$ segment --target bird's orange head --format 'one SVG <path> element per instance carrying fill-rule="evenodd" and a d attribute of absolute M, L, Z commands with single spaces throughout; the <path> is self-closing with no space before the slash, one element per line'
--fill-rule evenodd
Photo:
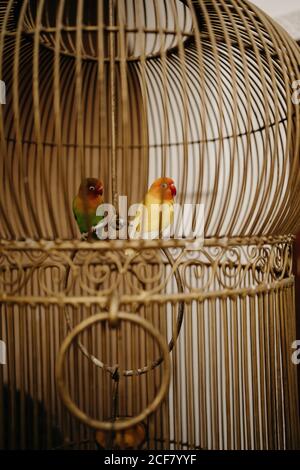
<path fill-rule="evenodd" d="M 149 192 L 154 198 L 159 199 L 162 201 L 172 201 L 176 195 L 176 189 L 175 184 L 173 179 L 168 177 L 163 177 L 155 180 L 151 186 Z"/>
<path fill-rule="evenodd" d="M 98 199 L 102 198 L 103 194 L 103 184 L 99 179 L 93 178 L 87 178 L 82 181 L 82 182 L 79 189 L 79 195 L 84 198 L 93 199 Z"/>

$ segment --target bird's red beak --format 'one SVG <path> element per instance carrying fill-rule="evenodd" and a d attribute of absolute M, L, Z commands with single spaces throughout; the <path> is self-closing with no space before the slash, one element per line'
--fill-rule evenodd
<path fill-rule="evenodd" d="M 103 194 L 103 187 L 102 186 L 98 188 L 97 189 L 97 194 L 102 196 Z"/>
<path fill-rule="evenodd" d="M 174 184 L 170 184 L 172 185 L 170 186 L 171 192 L 173 197 L 176 196 L 177 192 L 176 188 Z"/>

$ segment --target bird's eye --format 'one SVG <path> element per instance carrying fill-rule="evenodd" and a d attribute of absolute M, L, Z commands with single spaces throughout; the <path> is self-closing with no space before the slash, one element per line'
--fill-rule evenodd
<path fill-rule="evenodd" d="M 161 186 L 161 188 L 166 189 L 168 186 L 168 184 L 166 183 L 162 183 Z"/>
<path fill-rule="evenodd" d="M 95 187 L 93 186 L 89 186 L 89 191 L 94 191 L 95 189 Z"/>

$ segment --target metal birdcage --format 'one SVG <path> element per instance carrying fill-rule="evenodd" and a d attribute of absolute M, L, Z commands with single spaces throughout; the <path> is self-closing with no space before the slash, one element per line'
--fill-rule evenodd
<path fill-rule="evenodd" d="M 300 218 L 299 176 L 300 110 L 292 101 L 293 84 L 299 77 L 300 49 L 283 29 L 250 2 L 242 0 L 4 0 L 0 2 L 0 77 L 6 85 L 6 104 L 0 106 L 1 157 L 0 162 L 0 338 L 7 346 L 7 364 L 0 366 L 0 447 L 5 448 L 58 448 L 245 449 L 298 448 L 300 439 L 296 368 L 291 359 L 295 330 L 294 279 L 292 271 L 292 243 Z M 118 206 L 119 195 L 127 195 L 129 204 L 141 202 L 153 179 L 168 175 L 176 181 L 178 204 L 203 205 L 204 238 L 195 249 L 186 238 L 142 240 L 81 240 L 72 212 L 72 200 L 83 178 L 90 176 L 103 179 L 105 202 Z"/>

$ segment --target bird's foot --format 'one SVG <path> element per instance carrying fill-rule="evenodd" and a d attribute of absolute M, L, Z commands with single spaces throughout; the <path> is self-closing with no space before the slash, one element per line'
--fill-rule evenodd
<path fill-rule="evenodd" d="M 81 235 L 81 240 L 83 241 L 87 241 L 89 237 L 89 233 L 87 232 L 83 233 Z"/>
<path fill-rule="evenodd" d="M 90 241 L 95 240 L 96 233 L 96 229 L 93 227 L 87 232 L 81 234 L 81 240 L 84 241 Z"/>

